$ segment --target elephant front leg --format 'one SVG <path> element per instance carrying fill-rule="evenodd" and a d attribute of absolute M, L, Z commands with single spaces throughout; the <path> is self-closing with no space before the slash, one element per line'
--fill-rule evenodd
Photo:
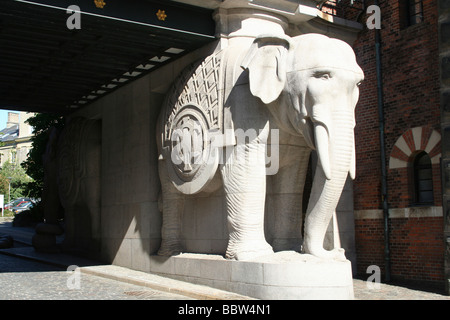
<path fill-rule="evenodd" d="M 182 218 L 185 200 L 183 195 L 176 191 L 172 185 L 166 173 L 165 164 L 164 162 L 160 162 L 160 175 L 162 186 L 162 217 L 161 240 L 160 248 L 158 251 L 158 255 L 169 256 L 180 254 L 182 251 L 181 235 L 182 227 Z"/>
<path fill-rule="evenodd" d="M 222 167 L 221 171 L 224 183 L 224 188 L 226 196 L 226 202 L 229 237 L 226 255 L 226 259 L 247 260 L 256 257 L 273 253 L 271 246 L 266 242 L 264 231 L 264 214 L 266 181 L 264 155 L 265 155 L 265 145 L 259 144 L 252 144 L 248 145 L 237 145 L 234 152 Z"/>

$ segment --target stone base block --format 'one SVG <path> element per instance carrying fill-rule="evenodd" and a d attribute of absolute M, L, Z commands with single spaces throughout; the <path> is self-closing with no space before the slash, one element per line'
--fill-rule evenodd
<path fill-rule="evenodd" d="M 0 234 L 0 249 L 5 249 L 13 247 L 14 240 L 12 236 L 4 234 Z"/>
<path fill-rule="evenodd" d="M 59 253 L 60 249 L 57 244 L 56 240 L 56 236 L 52 234 L 37 234 L 37 233 L 33 235 L 32 240 L 32 244 L 36 251 L 40 252 L 51 253 Z"/>
<path fill-rule="evenodd" d="M 351 264 L 348 260 L 343 262 L 322 260 L 310 255 L 289 251 L 283 251 L 249 261 L 241 261 L 227 260 L 219 255 L 193 254 L 183 254 L 171 257 L 152 256 L 150 262 L 150 272 L 175 279 L 203 285 L 240 294 L 258 299 L 271 300 L 310 300 L 314 299 L 327 300 L 348 300 L 354 298 Z"/>

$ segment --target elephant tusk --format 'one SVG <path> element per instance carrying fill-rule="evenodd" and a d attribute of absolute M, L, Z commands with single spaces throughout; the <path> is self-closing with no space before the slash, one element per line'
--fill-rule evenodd
<path fill-rule="evenodd" d="M 319 123 L 315 123 L 315 140 L 316 148 L 319 160 L 324 173 L 327 180 L 331 180 L 330 156 L 329 153 L 329 137 L 327 129 L 324 125 Z"/>

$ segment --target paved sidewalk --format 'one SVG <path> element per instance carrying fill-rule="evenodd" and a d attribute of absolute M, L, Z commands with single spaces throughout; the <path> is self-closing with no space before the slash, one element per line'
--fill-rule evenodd
<path fill-rule="evenodd" d="M 79 272 L 70 271 L 56 266 L 28 259 L 12 256 L 0 255 L 0 301 L 9 301 L 13 300 L 26 301 L 50 301 L 99 300 L 103 301 L 110 300 L 168 300 L 172 301 L 181 300 L 196 300 L 185 296 L 168 292 L 98 276 Z"/>
<path fill-rule="evenodd" d="M 381 283 L 378 289 L 369 289 L 365 280 L 354 279 L 354 292 L 356 300 L 450 300 L 450 296 L 444 295 L 436 292 L 432 292 L 423 290 L 412 289 L 397 285 Z"/>
<path fill-rule="evenodd" d="M 13 236 L 15 240 L 19 245 L 9 249 L 1 249 L 0 254 L 7 255 L 42 262 L 62 268 L 66 269 L 68 266 L 75 265 L 79 267 L 81 272 L 87 274 L 101 277 L 168 293 L 182 295 L 189 299 L 208 300 L 251 300 L 251 298 L 228 292 L 208 287 L 175 280 L 143 272 L 136 271 L 118 266 L 110 265 L 102 265 L 97 262 L 74 256 L 65 254 L 48 254 L 36 252 L 31 245 L 31 238 L 34 233 L 34 229 L 30 228 L 13 228 L 10 222 L 6 221 L 0 217 L 0 234 L 8 234 Z M 354 279 L 354 284 L 355 300 L 450 300 L 450 296 L 443 295 L 438 293 L 419 290 L 415 290 L 400 286 L 385 284 L 381 283 L 378 289 L 369 289 L 365 280 Z"/>
<path fill-rule="evenodd" d="M 118 281 L 151 289 L 184 296 L 190 298 L 200 300 L 251 300 L 251 298 L 201 285 L 197 285 L 160 276 L 113 265 L 103 265 L 97 262 L 78 257 L 65 254 L 48 254 L 36 252 L 33 247 L 25 246 L 23 247 L 0 250 L 1 254 L 37 261 L 56 266 L 65 270 L 70 266 L 77 266 L 82 274 L 91 275 Z"/>
<path fill-rule="evenodd" d="M 25 227 L 12 227 L 11 219 L 0 218 L 0 234 L 4 234 L 13 236 L 15 243 L 18 245 L 8 249 L 0 249 L 0 254 L 41 262 L 61 268 L 66 269 L 70 266 L 78 266 L 81 273 L 105 278 L 164 292 L 184 296 L 188 299 L 207 300 L 253 300 L 252 298 L 229 292 L 212 288 L 206 286 L 193 284 L 135 270 L 113 265 L 106 265 L 99 262 L 72 255 L 61 253 L 57 254 L 37 252 L 32 246 L 31 240 L 34 233 L 34 229 Z"/>

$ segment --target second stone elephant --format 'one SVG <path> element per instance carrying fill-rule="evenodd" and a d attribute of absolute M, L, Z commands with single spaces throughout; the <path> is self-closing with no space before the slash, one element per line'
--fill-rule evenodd
<path fill-rule="evenodd" d="M 101 230 L 101 121 L 78 117 L 70 119 L 62 131 L 58 141 L 57 152 L 57 181 L 60 200 L 65 212 L 65 244 L 67 248 L 80 250 L 90 253 L 96 253 L 100 251 Z"/>
<path fill-rule="evenodd" d="M 45 223 L 38 225 L 34 239 L 34 244 L 37 249 L 44 251 L 55 251 L 56 242 L 53 238 L 51 242 L 45 240 L 57 233 L 59 211 L 63 209 L 64 215 L 65 235 L 63 245 L 64 249 L 82 251 L 86 253 L 98 253 L 100 249 L 101 231 L 100 221 L 101 199 L 100 175 L 101 165 L 101 121 L 77 117 L 69 120 L 61 131 L 51 128 L 45 154 L 43 155 L 44 171 L 44 190 L 42 198 L 43 204 Z M 55 232 L 48 232 L 55 229 Z"/>
<path fill-rule="evenodd" d="M 227 48 L 216 52 L 184 72 L 169 93 L 159 118 L 157 133 L 160 157 L 159 170 L 162 187 L 162 203 L 163 219 L 160 255 L 173 255 L 183 251 L 181 239 L 181 217 L 186 195 L 213 191 L 223 185 L 225 195 L 229 238 L 225 256 L 230 259 L 245 260 L 283 250 L 300 250 L 318 257 L 343 260 L 345 256 L 342 249 L 328 251 L 323 248 L 325 233 L 335 210 L 348 175 L 355 176 L 354 126 L 354 111 L 359 95 L 358 85 L 364 77 L 351 47 L 343 41 L 316 34 L 308 34 L 295 37 L 278 34 L 260 36 L 256 38 L 240 37 L 230 38 Z M 302 198 L 311 150 L 317 150 L 318 159 L 302 238 Z M 272 211 L 276 214 L 271 227 L 272 247 L 265 239 L 264 220 L 267 183 L 271 183 Z M 269 149 L 271 164 L 267 164 Z"/>

